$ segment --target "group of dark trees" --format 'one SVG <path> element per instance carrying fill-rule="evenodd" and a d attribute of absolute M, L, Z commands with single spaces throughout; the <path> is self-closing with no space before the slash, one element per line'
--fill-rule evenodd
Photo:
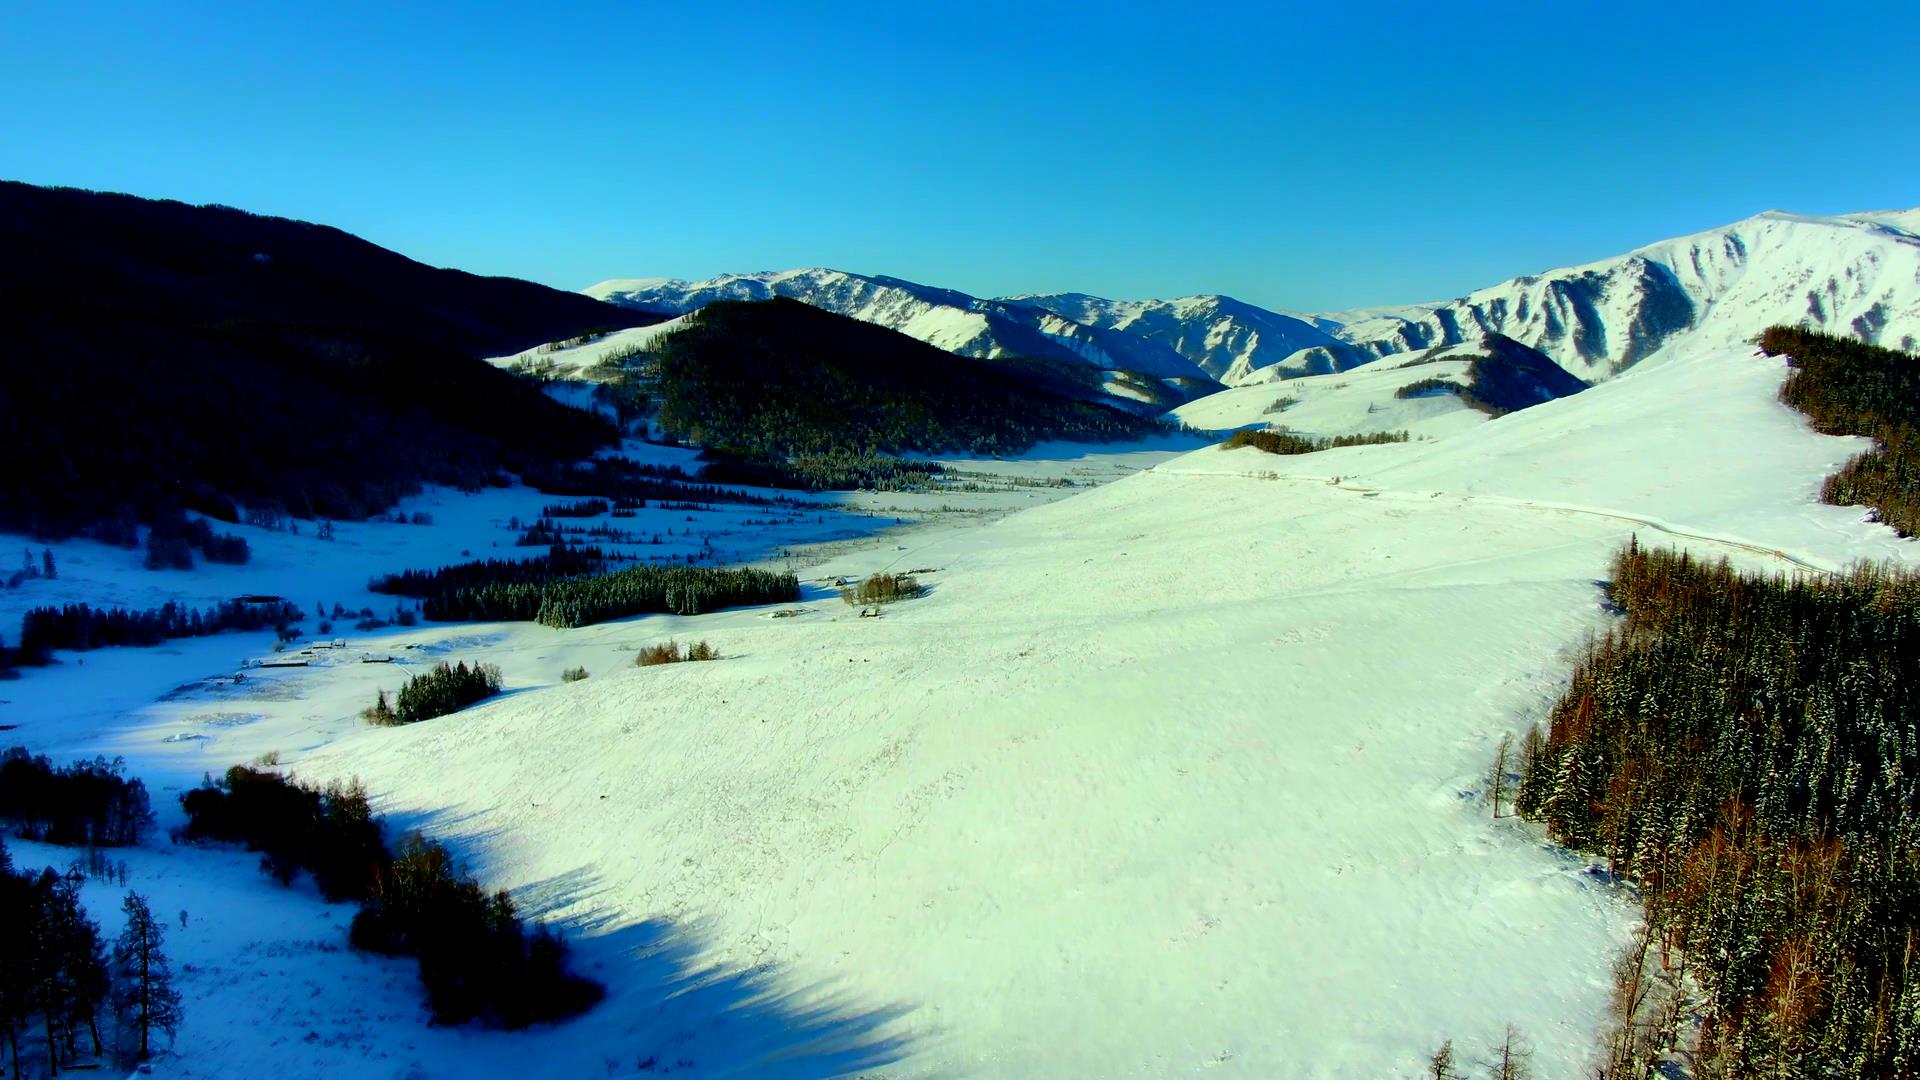
<path fill-rule="evenodd" d="M 1619 972 L 1621 1025 L 1610 1046 L 1609 1077 L 1645 1077 L 1676 1040 L 1686 1014 L 1677 996 L 1691 983 L 1705 991 L 1694 1063 L 1697 1077 L 1880 1077 L 1920 1075 L 1920 576 L 1871 566 L 1832 576 L 1761 576 L 1634 544 L 1616 556 L 1608 591 L 1624 621 L 1588 649 L 1543 733 L 1535 729 L 1521 744 L 1515 808 L 1570 846 L 1604 857 L 1610 870 L 1638 884 L 1645 904 L 1648 934 Z"/>
<path fill-rule="evenodd" d="M 395 591 L 422 597 L 422 615 L 433 621 L 534 621 L 557 628 L 576 627 L 636 615 L 662 613 L 693 615 L 733 606 L 796 601 L 801 593 L 794 573 L 745 568 L 639 565 L 595 576 L 568 576 L 550 564 L 545 568 L 493 560 L 389 578 Z M 489 577 L 490 568 L 501 572 Z"/>
<path fill-rule="evenodd" d="M 708 451 L 709 461 L 701 475 L 716 482 L 813 491 L 837 490 L 910 491 L 926 490 L 946 469 L 937 462 L 842 450 L 830 452 L 748 458 Z"/>
<path fill-rule="evenodd" d="M 277 598 L 243 598 L 220 603 L 203 611 L 169 602 L 156 609 L 94 608 L 84 603 L 32 608 L 23 618 L 17 656 L 22 664 L 48 663 L 53 649 L 87 650 L 118 645 L 152 645 L 168 639 L 203 636 L 228 631 L 287 627 L 304 617 L 298 606 Z"/>
<path fill-rule="evenodd" d="M 578 334 L 588 326 L 639 326 L 657 317 L 530 283 L 430 268 L 331 228 L 223 208 L 0 183 L 0 245 L 16 256 L 0 268 L 0 319 L 8 328 L 7 392 L 0 396 L 0 429 L 9 432 L 9 467 L 0 478 L 0 528 L 51 536 L 96 531 L 124 543 L 130 524 L 185 509 L 236 522 L 240 506 L 274 502 L 295 516 L 357 519 L 383 510 L 428 482 L 478 488 L 522 467 L 578 459 L 613 441 L 614 426 L 560 405 L 531 383 L 476 359 Z"/>
<path fill-rule="evenodd" d="M 443 662 L 428 671 L 411 677 L 402 685 L 390 706 L 384 691 L 380 691 L 375 704 L 363 713 L 370 722 L 388 726 L 411 724 L 455 712 L 498 693 L 502 685 L 501 671 L 496 665 L 477 663 L 471 667 L 462 662 L 450 665 Z"/>
<path fill-rule="evenodd" d="M 619 458 L 598 458 L 588 462 L 541 467 L 523 472 L 523 481 L 545 494 L 610 499 L 617 505 L 642 506 L 649 500 L 659 503 L 687 502 L 771 505 L 779 500 L 710 483 L 693 482 L 678 466 L 646 465 Z"/>
<path fill-rule="evenodd" d="M 31 755 L 24 747 L 14 747 L 0 754 L 0 822 L 21 838 L 55 844 L 100 847 L 136 846 L 153 821 L 149 799 L 143 781 L 125 775 L 123 760 L 98 758 L 80 761 L 68 766 L 55 766 L 48 757 Z"/>
<path fill-rule="evenodd" d="M 1019 452 L 1044 439 L 1099 441 L 1135 437 L 1160 429 L 1158 422 L 1054 391 L 1016 365 L 957 356 L 894 331 L 783 298 L 760 302 L 715 302 L 687 318 L 684 328 L 655 341 L 641 364 L 651 380 L 661 427 L 671 435 L 752 460 L 835 452 L 962 451 L 987 454 Z"/>
<path fill-rule="evenodd" d="M 522 560 L 490 559 L 452 565 L 428 571 L 410 570 L 387 574 L 372 580 L 369 584 L 370 591 L 423 599 L 445 593 L 495 584 L 545 582 L 588 574 L 598 569 L 604 560 L 604 553 L 595 548 L 554 543 L 545 556 Z"/>
<path fill-rule="evenodd" d="M 1822 499 L 1835 505 L 1865 505 L 1873 509 L 1875 519 L 1891 526 L 1902 536 L 1920 535 L 1920 413 L 1920 357 L 1812 330 L 1777 325 L 1761 334 L 1759 345 L 1767 354 L 1787 356 L 1793 368 L 1781 390 L 1781 400 L 1808 415 L 1815 429 L 1825 434 L 1866 436 L 1876 441 L 1876 447 L 1852 460 L 1823 484 Z"/>
<path fill-rule="evenodd" d="M 356 783 L 318 789 L 267 771 L 235 766 L 225 776 L 181 796 L 188 818 L 183 839 L 235 841 L 263 853 L 262 869 L 286 884 L 306 870 L 329 900 L 358 902 L 349 937 L 355 947 L 387 955 L 415 956 L 431 1013 L 436 1023 L 456 1024 L 474 1021 L 510 1029 L 562 1019 L 590 1009 L 604 994 L 600 985 L 569 970 L 566 942 L 543 926 L 527 928 L 506 891 L 488 893 L 458 868 L 445 846 L 416 834 L 404 839 L 397 855 L 387 849 L 380 820 L 371 812 L 364 790 Z"/>
<path fill-rule="evenodd" d="M 250 560 L 250 548 L 245 538 L 231 533 L 215 533 L 204 518 L 189 518 L 178 509 L 156 515 L 148 534 L 145 564 L 147 569 L 192 569 L 193 551 L 197 548 L 209 562 L 223 564 L 244 564 Z"/>
<path fill-rule="evenodd" d="M 1408 442 L 1409 436 L 1406 431 L 1343 435 L 1317 438 L 1268 429 L 1245 429 L 1236 432 L 1220 444 L 1223 450 L 1250 446 L 1265 452 L 1278 455 L 1294 455 L 1311 453 L 1342 447 Z"/>

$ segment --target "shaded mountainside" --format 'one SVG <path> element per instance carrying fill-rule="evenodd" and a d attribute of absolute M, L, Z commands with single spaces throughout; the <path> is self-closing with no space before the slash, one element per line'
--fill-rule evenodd
<path fill-rule="evenodd" d="M 1007 298 L 1006 303 L 1037 307 L 1100 330 L 1119 331 L 1163 344 L 1194 363 L 1212 377 L 1231 384 L 1228 373 L 1237 368 L 1253 369 L 1268 366 L 1301 350 L 1316 347 L 1342 347 L 1342 342 L 1311 322 L 1220 295 L 1193 296 L 1170 300 L 1117 301 L 1076 293 L 1026 295 Z"/>
<path fill-rule="evenodd" d="M 1158 423 L 1084 398 L 1086 387 L 1049 361 L 1001 362 L 954 356 L 892 330 L 784 298 L 761 302 L 718 301 L 702 307 L 678 329 L 655 342 L 647 359 L 664 429 L 721 451 L 756 456 L 827 452 L 836 450 L 1013 453 L 1047 439 L 1105 440 L 1139 436 L 1159 429 Z"/>
<path fill-rule="evenodd" d="M 1440 376 L 1405 385 L 1395 395 L 1404 398 L 1443 393 L 1454 394 L 1470 407 L 1497 417 L 1585 390 L 1588 384 L 1570 374 L 1544 354 L 1503 335 L 1490 334 L 1478 342 L 1426 350 L 1397 366 L 1405 368 L 1452 361 L 1467 361 L 1464 371 L 1456 377 Z"/>
<path fill-rule="evenodd" d="M 0 183 L 0 313 L 10 337 L 0 389 L 0 426 L 12 435 L 11 466 L 0 486 L 0 527 L 56 535 L 91 529 L 124 541 L 133 522 L 182 506 L 231 520 L 240 505 L 275 505 L 301 516 L 356 517 L 379 511 L 428 481 L 477 487 L 523 466 L 580 457 L 613 438 L 611 429 L 552 402 L 535 387 L 475 359 L 476 355 L 652 318 L 537 284 L 430 268 L 331 228 L 228 209 Z"/>
<path fill-rule="evenodd" d="M 781 296 L 885 327 L 958 355 L 994 359 L 1015 357 L 1076 362 L 1100 369 L 1131 371 L 1146 377 L 1199 380 L 1211 386 L 1211 376 L 1167 345 L 1133 334 L 1086 325 L 1039 306 L 978 298 L 953 290 L 926 286 L 901 279 L 818 268 L 721 276 L 698 283 L 664 278 L 605 281 L 586 290 L 589 295 L 651 311 L 684 313 L 719 300 L 764 300 Z"/>

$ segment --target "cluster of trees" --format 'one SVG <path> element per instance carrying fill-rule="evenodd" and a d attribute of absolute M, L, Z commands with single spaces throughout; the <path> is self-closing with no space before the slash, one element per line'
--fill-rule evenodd
<path fill-rule="evenodd" d="M 24 616 L 17 653 L 21 664 L 49 663 L 52 649 L 86 650 L 119 645 L 152 645 L 168 639 L 203 636 L 226 631 L 289 627 L 304 616 L 298 606 L 278 598 L 256 599 L 244 598 L 222 602 L 203 611 L 169 602 L 156 609 L 132 610 L 121 608 L 97 609 L 83 603 L 31 608 Z"/>
<path fill-rule="evenodd" d="M 188 518 L 178 509 L 156 515 L 148 536 L 144 565 L 148 570 L 193 568 L 193 550 L 197 548 L 210 563 L 237 565 L 249 562 L 250 548 L 245 538 L 229 533 L 216 534 L 204 518 Z"/>
<path fill-rule="evenodd" d="M 1278 414 L 1301 403 L 1301 399 L 1294 395 L 1283 395 L 1272 402 L 1262 410 L 1263 415 Z"/>
<path fill-rule="evenodd" d="M 1488 1080 L 1532 1080 L 1532 1049 L 1516 1027 L 1509 1025 L 1499 1043 L 1492 1047 L 1479 1063 L 1482 1070 L 1478 1075 Z M 1421 1080 L 1470 1080 L 1470 1074 L 1461 1070 L 1463 1060 L 1450 1039 L 1443 1042 L 1429 1058 Z"/>
<path fill-rule="evenodd" d="M 1902 537 L 1920 534 L 1920 421 L 1920 357 L 1806 329 L 1776 326 L 1762 333 L 1758 344 L 1767 354 L 1788 356 L 1793 368 L 1781 391 L 1781 400 L 1809 416 L 1815 429 L 1825 434 L 1869 436 L 1879 444 L 1851 461 L 1823 484 L 1822 499 L 1835 505 L 1864 505 L 1872 508 L 1876 519 L 1893 527 Z"/>
<path fill-rule="evenodd" d="M 1456 395 L 1465 405 L 1495 418 L 1585 390 L 1588 384 L 1561 367 L 1548 356 L 1501 334 L 1488 334 L 1481 343 L 1485 353 L 1471 354 L 1444 352 L 1437 356 L 1427 356 L 1397 365 L 1401 369 L 1432 363 L 1466 361 L 1465 382 L 1458 382 L 1438 377 L 1419 380 L 1397 389 L 1395 397 L 1405 399 L 1442 394 Z"/>
<path fill-rule="evenodd" d="M 40 579 L 52 580 L 57 578 L 57 564 L 50 548 L 43 548 L 40 556 L 37 560 L 31 549 L 23 549 L 23 559 L 21 569 L 3 579 L 5 587 L 18 588 L 26 581 Z"/>
<path fill-rule="evenodd" d="M 212 781 L 181 796 L 189 820 L 183 838 L 234 841 L 263 853 L 262 868 L 286 884 L 306 870 L 329 899 L 359 903 L 349 939 L 355 947 L 388 955 L 414 956 L 435 1023 L 457 1024 L 473 1021 L 511 1029 L 561 1019 L 586 1011 L 603 996 L 602 986 L 569 970 L 566 942 L 543 926 L 528 929 L 505 890 L 489 893 L 461 870 L 443 845 L 415 834 L 406 838 L 397 855 L 387 849 L 380 820 L 371 811 L 359 784 L 317 789 L 271 772 L 235 766 L 218 783 Z"/>
<path fill-rule="evenodd" d="M 0 820 L 20 838 L 56 844 L 109 847 L 136 846 L 153 822 L 148 794 L 142 780 L 126 776 L 122 759 L 93 758 L 58 768 L 47 757 L 31 755 L 25 748 L 16 746 L 0 755 Z"/>
<path fill-rule="evenodd" d="M 761 302 L 716 302 L 688 317 L 683 328 L 654 342 L 645 363 L 659 407 L 658 424 L 671 435 L 751 459 L 834 452 L 962 451 L 987 454 L 1020 452 L 1043 439 L 1098 441 L 1135 437 L 1160 430 L 1159 422 L 1048 390 L 1014 366 L 956 356 L 897 332 L 782 298 Z"/>
<path fill-rule="evenodd" d="M 473 589 L 492 584 L 543 582 L 578 576 L 596 571 L 605 560 L 605 553 L 597 548 L 555 543 L 545 556 L 522 560 L 491 559 L 451 565 L 428 571 L 410 570 L 384 575 L 369 582 L 369 589 L 374 592 L 422 599 L 454 591 Z"/>
<path fill-rule="evenodd" d="M 1250 446 L 1268 453 L 1280 455 L 1297 455 L 1350 446 L 1372 445 L 1407 442 L 1410 436 L 1404 431 L 1345 435 L 1317 438 L 1269 429 L 1247 429 L 1236 432 L 1221 444 L 1222 450 Z"/>
<path fill-rule="evenodd" d="M 443 662 L 426 672 L 409 678 L 389 704 L 384 690 L 379 692 L 375 704 L 363 714 L 371 722 L 387 726 L 410 724 L 450 714 L 498 693 L 502 686 L 502 674 L 496 665 L 477 663 L 470 668 L 463 662 L 450 665 Z"/>
<path fill-rule="evenodd" d="M 549 504 L 542 509 L 542 518 L 560 518 L 567 517 L 584 518 L 595 517 L 608 512 L 612 508 L 606 499 L 594 497 L 568 502 Z M 637 500 L 634 509 L 644 505 L 644 500 Z"/>
<path fill-rule="evenodd" d="M 812 491 L 840 490 L 919 491 L 927 489 L 945 470 L 938 462 L 910 460 L 879 454 L 841 450 L 832 452 L 748 458 L 711 451 L 702 477 L 720 482 Z"/>
<path fill-rule="evenodd" d="M 52 537 L 86 532 L 124 543 L 131 525 L 181 507 L 236 522 L 239 505 L 278 501 L 296 516 L 358 519 L 384 510 L 428 482 L 473 488 L 504 480 L 503 469 L 582 458 L 615 440 L 614 426 L 552 401 L 539 387 L 476 359 L 576 333 L 586 324 L 640 325 L 654 317 L 537 285 L 428 268 L 339 231 L 231 210 L 9 183 L 0 187 L 0 247 L 35 254 L 0 270 L 0 319 L 8 328 L 7 394 L 0 398 L 0 429 L 9 433 L 8 468 L 0 478 L 0 528 Z"/>
<path fill-rule="evenodd" d="M 539 468 L 523 472 L 522 480 L 530 486 L 548 495 L 595 497 L 613 500 L 615 504 L 638 507 L 650 500 L 658 503 L 683 502 L 732 503 L 751 505 L 773 505 L 776 500 L 713 484 L 691 482 L 679 467 L 641 464 L 619 458 L 601 458 L 588 462 Z"/>
<path fill-rule="evenodd" d="M 593 577 L 567 577 L 542 580 L 497 580 L 475 585 L 454 585 L 423 598 L 423 616 L 434 621 L 533 621 L 559 628 L 576 627 L 636 615 L 662 613 L 693 615 L 732 606 L 794 601 L 800 598 L 799 580 L 793 573 L 744 568 L 640 565 Z"/>
<path fill-rule="evenodd" d="M 1920 576 L 1870 566 L 1826 578 L 1761 576 L 1634 544 L 1616 556 L 1609 591 L 1624 623 L 1588 648 L 1544 734 L 1535 729 L 1522 742 L 1515 808 L 1570 846 L 1605 857 L 1610 870 L 1639 883 L 1657 980 L 1637 960 L 1622 965 L 1620 1022 L 1611 1051 L 1615 1076 L 1641 1076 L 1674 1044 L 1684 1011 L 1674 998 L 1690 980 L 1705 991 L 1695 1069 L 1702 1078 L 1773 1075 L 1875 1077 L 1920 1074 L 1920 694 Z"/>
<path fill-rule="evenodd" d="M 840 593 L 844 601 L 851 605 L 881 604 L 899 600 L 916 598 L 924 594 L 924 587 L 912 575 L 897 575 L 889 573 L 875 573 L 855 584 L 843 588 Z"/>
<path fill-rule="evenodd" d="M 673 641 L 642 647 L 636 655 L 636 666 L 650 666 L 691 661 L 710 661 L 719 659 L 719 652 L 704 640 L 684 648 Z"/>

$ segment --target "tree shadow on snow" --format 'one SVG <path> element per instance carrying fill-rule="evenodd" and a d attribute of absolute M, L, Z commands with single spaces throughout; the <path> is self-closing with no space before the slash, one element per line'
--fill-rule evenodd
<path fill-rule="evenodd" d="M 585 866 L 511 889 L 517 910 L 531 923 L 538 920 L 562 933 L 573 950 L 574 969 L 604 984 L 607 997 L 586 1015 L 547 1030 L 570 1049 L 593 1053 L 607 1076 L 698 1075 L 747 1075 L 778 1080 L 824 1080 L 900 1062 L 917 1048 L 896 1023 L 915 1011 L 912 1006 L 874 1003 L 830 982 L 798 983 L 771 962 L 739 963 L 714 958 L 718 944 L 696 924 L 659 917 L 631 918 L 608 907 L 605 887 L 594 867 Z M 462 862 L 488 887 L 499 881 L 489 855 L 504 834 L 500 829 L 474 831 L 470 819 L 440 813 L 388 815 L 389 829 L 424 829 L 453 848 Z"/>

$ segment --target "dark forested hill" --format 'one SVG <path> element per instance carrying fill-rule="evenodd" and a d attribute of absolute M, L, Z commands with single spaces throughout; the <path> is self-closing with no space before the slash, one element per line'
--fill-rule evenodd
<path fill-rule="evenodd" d="M 719 450 L 758 456 L 835 451 L 923 451 L 1018 452 L 1043 439 L 1111 440 L 1157 431 L 1159 423 L 1084 399 L 1090 389 L 1045 365 L 960 357 L 897 332 L 784 298 L 755 302 L 716 301 L 700 309 L 683 328 L 658 340 L 648 357 L 665 429 Z"/>
<path fill-rule="evenodd" d="M 239 505 L 276 504 L 297 515 L 359 516 L 380 510 L 425 482 L 477 485 L 524 464 L 578 457 L 610 439 L 613 433 L 477 359 L 603 328 L 646 324 L 656 317 L 527 282 L 431 268 L 333 228 L 226 209 L 0 181 L 0 323 L 7 327 L 0 355 L 0 425 L 11 443 L 0 481 L 0 527 L 61 535 L 106 524 L 123 534 L 125 523 L 183 506 L 229 518 Z"/>

